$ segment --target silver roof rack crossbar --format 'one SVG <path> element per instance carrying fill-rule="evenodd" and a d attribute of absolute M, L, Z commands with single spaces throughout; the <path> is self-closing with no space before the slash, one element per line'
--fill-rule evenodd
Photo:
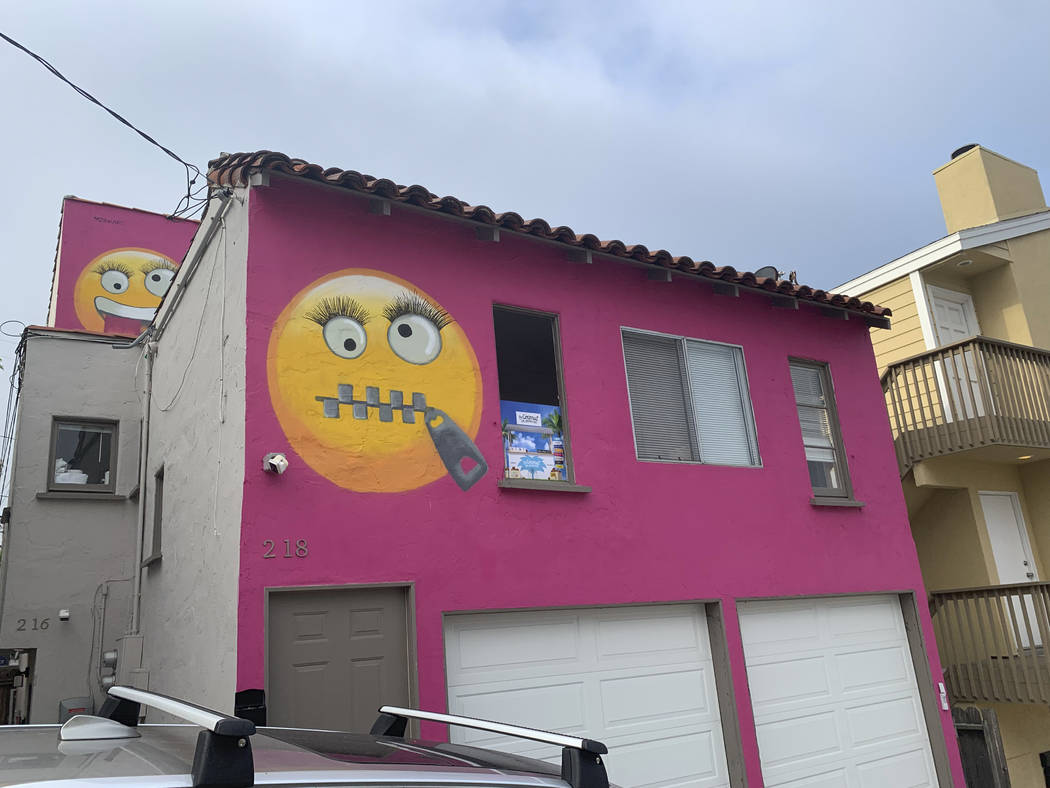
<path fill-rule="evenodd" d="M 193 786 L 212 786 L 216 788 L 246 788 L 254 784 L 254 765 L 249 737 L 256 732 L 256 725 L 249 720 L 231 716 L 171 697 L 124 686 L 112 686 L 98 716 L 133 727 L 137 726 L 142 706 L 166 713 L 204 729 L 198 736 L 191 773 Z"/>
<path fill-rule="evenodd" d="M 379 710 L 379 715 L 371 730 L 371 735 L 404 737 L 408 719 L 424 720 L 479 730 L 556 745 L 562 747 L 562 778 L 574 788 L 610 788 L 602 756 L 608 752 L 606 745 L 598 741 L 564 734 L 474 718 L 391 706 L 382 706 Z"/>

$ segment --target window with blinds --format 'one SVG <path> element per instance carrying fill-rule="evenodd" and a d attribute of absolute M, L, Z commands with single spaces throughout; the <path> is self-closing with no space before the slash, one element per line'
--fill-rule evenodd
<path fill-rule="evenodd" d="M 827 365 L 812 362 L 790 361 L 790 371 L 798 413 L 804 448 L 814 497 L 848 497 L 850 493 L 843 449 L 839 432 L 829 372 Z"/>
<path fill-rule="evenodd" d="M 742 352 L 738 347 L 686 338 L 622 329 L 622 336 L 632 419 L 638 459 L 743 466 L 759 465 L 757 441 Z"/>

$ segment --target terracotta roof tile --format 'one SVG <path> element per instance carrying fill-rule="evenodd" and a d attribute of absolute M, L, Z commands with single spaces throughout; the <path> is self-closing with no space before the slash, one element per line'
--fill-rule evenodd
<path fill-rule="evenodd" d="M 674 256 L 663 248 L 653 251 L 641 244 L 628 245 L 618 240 L 604 241 L 591 234 L 579 234 L 565 226 L 553 227 L 541 218 L 526 220 L 515 212 L 497 213 L 485 205 L 474 206 L 450 196 L 439 197 L 420 185 L 405 186 L 351 170 L 327 168 L 272 151 L 259 151 L 251 153 L 225 154 L 209 163 L 209 180 L 217 185 L 245 186 L 252 172 L 267 171 L 303 178 L 477 222 L 610 256 L 630 259 L 654 266 L 680 271 L 746 288 L 761 290 L 881 318 L 889 318 L 891 310 L 854 297 L 833 293 L 769 277 L 758 277 L 752 272 L 739 272 L 731 266 L 716 266 L 708 260 L 697 261 L 687 256 Z"/>

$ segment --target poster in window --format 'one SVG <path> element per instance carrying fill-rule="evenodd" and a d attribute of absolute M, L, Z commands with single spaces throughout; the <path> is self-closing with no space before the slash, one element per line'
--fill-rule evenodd
<path fill-rule="evenodd" d="M 565 463 L 563 432 L 561 413 L 559 406 L 501 400 L 501 417 L 505 463 L 505 476 L 509 478 L 562 481 L 567 479 Z"/>

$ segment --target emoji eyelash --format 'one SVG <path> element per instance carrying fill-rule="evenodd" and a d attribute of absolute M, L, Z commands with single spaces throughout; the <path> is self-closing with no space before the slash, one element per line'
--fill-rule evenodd
<path fill-rule="evenodd" d="M 125 265 L 120 263 L 107 262 L 99 265 L 93 271 L 100 276 L 110 271 L 118 271 L 126 276 L 130 278 L 133 274 L 133 271 Z"/>
<path fill-rule="evenodd" d="M 383 316 L 391 322 L 406 314 L 415 314 L 430 320 L 440 331 L 452 322 L 451 316 L 445 311 L 415 293 L 402 293 L 383 309 Z"/>
<path fill-rule="evenodd" d="M 159 269 L 163 269 L 173 271 L 177 271 L 177 266 L 166 260 L 159 259 L 143 268 L 143 273 L 148 274 Z"/>
<path fill-rule="evenodd" d="M 305 317 L 323 327 L 327 322 L 335 317 L 347 317 L 363 325 L 371 317 L 361 304 L 351 297 L 347 296 L 325 297 L 304 315 Z"/>

